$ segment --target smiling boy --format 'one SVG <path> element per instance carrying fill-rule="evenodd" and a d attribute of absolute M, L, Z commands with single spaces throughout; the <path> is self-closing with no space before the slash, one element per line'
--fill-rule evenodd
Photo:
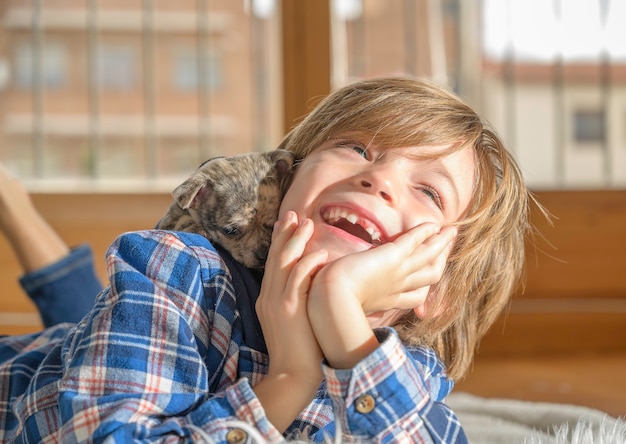
<path fill-rule="evenodd" d="M 199 235 L 153 230 L 120 235 L 106 256 L 110 285 L 98 296 L 95 307 L 78 325 L 59 325 L 32 336 L 0 339 L 0 382 L 8 388 L 0 402 L 0 438 L 9 442 L 86 441 L 180 442 L 209 436 L 216 442 L 242 442 L 251 433 L 271 442 L 300 437 L 319 442 L 340 433 L 343 441 L 400 442 L 467 442 L 457 419 L 444 401 L 456 379 L 466 374 L 477 343 L 505 306 L 518 282 L 522 268 L 530 198 L 517 165 L 494 132 L 461 99 L 431 83 L 405 78 L 379 78 L 348 85 L 331 94 L 288 135 L 281 146 L 296 154 L 296 173 L 281 205 L 263 277 L 235 262 L 229 254 Z"/>

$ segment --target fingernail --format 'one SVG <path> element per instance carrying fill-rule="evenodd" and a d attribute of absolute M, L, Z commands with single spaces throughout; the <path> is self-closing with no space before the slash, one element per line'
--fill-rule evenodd
<path fill-rule="evenodd" d="M 286 222 L 290 222 L 294 220 L 295 216 L 294 212 L 292 211 L 287 211 L 284 217 L 284 221 Z"/>

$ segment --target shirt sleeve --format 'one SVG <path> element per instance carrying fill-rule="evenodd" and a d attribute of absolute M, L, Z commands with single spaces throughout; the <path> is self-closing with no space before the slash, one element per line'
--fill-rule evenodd
<path fill-rule="evenodd" d="M 106 261 L 111 287 L 99 295 L 95 308 L 77 327 L 76 333 L 66 342 L 63 356 L 66 362 L 66 371 L 60 383 L 59 399 L 62 442 L 178 442 L 182 438 L 200 441 L 204 433 L 215 442 L 225 442 L 229 433 L 245 434 L 252 427 L 271 443 L 283 438 L 268 420 L 247 379 L 229 380 L 227 367 L 233 363 L 229 328 L 235 321 L 235 310 L 231 283 L 218 254 L 206 239 L 198 235 L 160 231 L 146 231 L 122 235 L 110 248 Z"/>
<path fill-rule="evenodd" d="M 333 369 L 326 365 L 322 366 L 335 417 L 335 432 L 343 435 L 345 439 L 358 441 L 360 437 L 368 442 L 405 443 L 466 443 L 467 439 L 456 416 L 442 401 L 432 395 L 448 393 L 452 386 L 450 381 L 447 388 L 442 386 L 440 375 L 433 374 L 441 364 L 433 352 L 423 349 L 421 355 L 414 349 L 411 354 L 402 344 L 394 330 L 389 328 L 376 331 L 381 346 L 352 369 Z"/>

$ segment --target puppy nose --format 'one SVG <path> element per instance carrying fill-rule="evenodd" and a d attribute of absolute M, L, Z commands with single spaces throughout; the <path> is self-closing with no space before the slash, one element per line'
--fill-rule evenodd
<path fill-rule="evenodd" d="M 381 196 L 385 201 L 390 202 L 393 200 L 391 194 L 388 193 L 388 192 L 381 188 L 381 189 L 376 190 L 377 194 Z M 361 185 L 365 188 L 373 188 L 374 185 L 369 181 L 364 179 L 362 180 L 361 181 Z"/>

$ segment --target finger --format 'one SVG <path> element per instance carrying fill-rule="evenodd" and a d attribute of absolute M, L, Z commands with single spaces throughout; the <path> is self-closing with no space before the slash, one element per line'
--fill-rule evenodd
<path fill-rule="evenodd" d="M 402 264 L 404 270 L 409 270 L 413 268 L 413 261 L 407 264 L 405 261 L 414 256 L 416 249 L 423 245 L 425 241 L 429 239 L 440 231 L 440 227 L 436 224 L 432 223 L 425 223 L 417 226 L 404 233 L 391 242 L 367 251 L 367 255 L 378 255 L 381 259 L 387 263 L 396 262 Z"/>
<path fill-rule="evenodd" d="M 286 294 L 292 296 L 290 302 L 299 304 L 302 303 L 306 308 L 306 300 L 310 287 L 311 281 L 319 269 L 325 265 L 328 258 L 328 252 L 325 250 L 318 250 L 303 257 L 294 267 L 288 279 L 286 287 Z"/>
<path fill-rule="evenodd" d="M 269 253 L 282 250 L 284 243 L 293 235 L 298 223 L 297 215 L 291 211 L 287 211 L 283 218 L 275 222 L 270 247 Z"/>
<path fill-rule="evenodd" d="M 288 225 L 285 229 L 281 229 L 277 235 L 277 244 L 275 248 L 279 250 L 278 255 L 282 264 L 289 263 L 300 258 L 303 253 L 307 243 L 310 239 L 313 233 L 314 226 L 312 220 L 306 218 L 298 223 L 297 216 L 293 213 L 294 217 L 288 221 Z"/>
<path fill-rule="evenodd" d="M 282 269 L 297 260 L 303 253 L 307 243 L 313 233 L 313 224 L 309 219 L 305 219 L 299 224 L 297 216 L 294 212 L 288 211 L 282 221 L 276 223 L 266 263 L 266 274 L 274 272 L 275 269 Z"/>
<path fill-rule="evenodd" d="M 443 249 L 436 256 L 432 257 L 432 251 L 430 251 L 428 261 L 426 264 L 422 263 L 425 258 L 416 261 L 417 265 L 413 272 L 409 274 L 405 282 L 406 286 L 406 289 L 411 289 L 434 285 L 440 281 L 444 273 L 446 267 L 449 254 L 451 250 L 452 243 L 450 243 L 443 247 Z"/>
<path fill-rule="evenodd" d="M 404 282 L 404 287 L 403 291 L 411 291 L 437 284 L 442 278 L 445 267 L 445 261 L 438 261 L 434 264 L 423 267 L 422 268 L 407 276 Z"/>
<path fill-rule="evenodd" d="M 440 226 L 434 223 L 427 222 L 416 226 L 400 236 L 392 242 L 397 246 L 412 251 L 429 239 L 440 232 L 441 230 Z"/>
<path fill-rule="evenodd" d="M 401 293 L 397 296 L 397 309 L 407 309 L 411 310 L 417 307 L 421 307 L 425 304 L 429 294 L 430 286 L 426 286 L 415 289 Z"/>
<path fill-rule="evenodd" d="M 448 226 L 443 228 L 437 233 L 431 236 L 423 242 L 425 246 L 426 245 L 431 245 L 438 249 L 442 251 L 454 240 L 458 232 L 458 228 L 455 226 Z"/>
<path fill-rule="evenodd" d="M 430 237 L 422 244 L 405 260 L 401 262 L 401 271 L 405 276 L 401 290 L 407 291 L 426 286 L 434 285 L 440 280 L 443 275 L 453 243 L 457 231 L 455 227 L 448 227 L 441 230 L 441 232 Z"/>
<path fill-rule="evenodd" d="M 445 227 L 439 232 L 432 235 L 422 243 L 416 246 L 409 259 L 404 264 L 410 267 L 420 268 L 429 264 L 433 264 L 443 257 L 444 263 L 447 258 L 452 246 L 457 233 L 457 227 Z"/>
<path fill-rule="evenodd" d="M 310 219 L 306 219 L 298 226 L 296 214 L 291 211 L 277 227 L 268 256 L 260 294 L 257 300 L 257 311 L 274 304 L 280 304 L 286 289 L 287 283 L 291 275 L 293 267 L 298 263 L 313 232 L 313 224 Z"/>

